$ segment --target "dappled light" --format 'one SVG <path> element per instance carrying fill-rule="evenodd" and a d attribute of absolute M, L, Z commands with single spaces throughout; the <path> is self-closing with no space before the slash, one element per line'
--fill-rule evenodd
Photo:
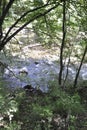
<path fill-rule="evenodd" d="M 84 0 L 72 0 L 68 1 L 64 0 L 23 0 L 19 1 L 13 0 L 0 0 L 0 129 L 3 130 L 87 130 L 87 2 Z"/>

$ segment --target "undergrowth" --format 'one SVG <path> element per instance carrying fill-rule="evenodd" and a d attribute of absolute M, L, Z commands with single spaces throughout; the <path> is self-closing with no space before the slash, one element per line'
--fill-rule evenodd
<path fill-rule="evenodd" d="M 3 86 L 4 83 L 1 83 L 0 86 L 0 129 L 5 130 L 80 130 L 80 127 L 86 126 L 87 121 L 79 121 L 81 116 L 84 115 L 84 114 L 86 110 L 85 105 L 81 103 L 81 99 L 80 95 L 76 92 L 73 94 L 67 93 L 69 92 L 64 91 L 54 82 L 55 83 L 51 83 L 49 87 L 48 92 L 39 94 L 37 89 L 36 91 L 32 92 L 29 90 L 25 90 L 21 88 L 13 91 L 7 89 L 5 85 Z"/>

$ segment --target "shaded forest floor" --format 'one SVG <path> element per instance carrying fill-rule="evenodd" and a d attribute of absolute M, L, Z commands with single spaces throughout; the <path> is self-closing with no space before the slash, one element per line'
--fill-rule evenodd
<path fill-rule="evenodd" d="M 54 86 L 52 85 L 47 93 L 45 92 L 43 93 L 40 89 L 36 89 L 29 85 L 19 89 L 20 88 L 13 90 L 9 89 L 9 90 L 4 97 L 6 97 L 4 106 L 7 110 L 3 109 L 4 111 L 4 112 L 0 110 L 2 113 L 0 116 L 0 118 L 4 118 L 0 121 L 0 129 L 3 130 L 70 130 L 87 130 L 87 97 L 86 93 L 85 96 L 79 93 L 78 91 L 78 94 L 77 93 L 71 94 L 71 91 L 66 92 L 62 90 L 57 86 L 54 83 Z M 6 103 L 12 105 L 10 106 L 6 105 Z M 10 120 L 11 115 L 13 115 L 11 119 Z M 79 96 L 79 95 L 77 95 L 80 94 L 80 97 Z M 17 106 L 14 105 L 18 104 L 17 105 Z M 9 106 L 8 107 L 8 108 L 5 107 Z"/>
<path fill-rule="evenodd" d="M 48 93 L 43 93 L 42 91 L 31 88 L 25 88 L 24 97 L 23 99 L 22 97 L 21 103 L 19 105 L 19 111 L 17 117 L 18 117 L 17 120 L 19 120 L 22 124 L 21 126 L 21 130 L 39 130 L 65 130 L 63 129 L 68 130 L 70 127 L 71 129 L 71 130 L 75 129 L 76 130 L 86 130 L 87 128 L 87 101 L 85 97 L 83 95 L 82 104 L 84 107 L 84 109 L 82 113 L 77 112 L 75 113 L 79 113 L 77 115 L 74 113 L 75 111 L 79 111 L 78 104 L 75 103 L 73 107 L 70 109 L 76 109 L 73 113 L 72 119 L 70 119 L 69 111 L 70 108 L 65 109 L 64 110 L 63 105 L 66 107 L 70 107 L 68 106 L 68 102 L 70 104 L 67 100 L 68 100 L 67 95 L 66 93 L 63 93 L 62 94 L 60 98 L 60 94 L 56 94 L 56 92 L 55 91 L 52 95 L 52 92 Z M 65 94 L 66 98 L 66 102 L 65 100 L 63 103 L 61 99 L 65 97 L 62 96 L 64 96 L 63 94 Z M 59 106 L 54 106 L 59 102 Z M 62 104 L 62 109 L 60 105 L 60 104 Z M 74 119 L 75 117 L 73 116 L 76 116 L 76 119 Z M 72 96 L 71 99 L 72 100 L 73 100 Z M 59 92 L 58 89 L 57 91 Z M 81 107 L 80 105 L 79 107 Z M 66 104 L 63 104 L 64 103 Z"/>

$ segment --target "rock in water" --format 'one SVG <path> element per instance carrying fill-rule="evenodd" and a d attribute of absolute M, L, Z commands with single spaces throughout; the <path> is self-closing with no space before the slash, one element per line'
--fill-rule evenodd
<path fill-rule="evenodd" d="M 25 67 L 23 67 L 23 68 L 19 70 L 19 74 L 22 75 L 23 74 L 28 75 L 28 69 Z"/>

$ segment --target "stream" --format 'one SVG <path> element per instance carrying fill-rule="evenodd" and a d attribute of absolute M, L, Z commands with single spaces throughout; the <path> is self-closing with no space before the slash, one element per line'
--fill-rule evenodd
<path fill-rule="evenodd" d="M 0 56 L 0 60 L 2 60 L 9 65 L 7 66 L 9 67 L 4 69 L 6 70 L 2 73 L 4 74 L 0 76 L 0 78 L 5 84 L 6 82 L 6 86 L 8 86 L 12 88 L 19 87 L 23 87 L 28 84 L 30 84 L 34 87 L 39 87 L 44 91 L 46 91 L 48 89 L 49 83 L 51 83 L 53 81 L 58 80 L 58 75 L 60 70 L 59 63 L 54 61 L 58 61 L 58 52 L 60 51 L 59 49 L 55 47 L 53 51 L 51 49 L 50 53 L 45 47 L 44 49 L 41 45 L 36 43 L 37 36 L 32 30 L 25 28 L 17 35 L 15 39 L 13 39 L 11 44 L 9 43 L 6 48 L 9 53 L 10 51 L 10 54 L 12 57 L 8 59 L 8 61 L 5 60 L 7 59 L 7 55 L 5 59 L 4 59 L 1 51 Z M 70 65 L 68 69 L 68 81 L 71 82 L 74 80 L 76 73 L 77 70 L 75 65 Z M 87 64 L 83 64 L 83 65 L 80 72 L 79 79 L 82 80 L 87 81 Z M 64 67 L 63 72 L 63 77 L 65 77 L 66 76 L 67 68 L 68 67 Z M 11 63 L 9 63 L 8 64 L 9 59 L 12 59 Z M 24 60 L 22 59 L 26 57 L 28 57 Z M 16 39 L 18 40 L 15 40 Z M 75 57 L 74 58 L 75 60 Z M 74 64 L 74 61 L 73 62 Z"/>
<path fill-rule="evenodd" d="M 2 79 L 6 85 L 7 86 L 13 88 L 19 87 L 23 87 L 28 84 L 30 84 L 34 87 L 38 87 L 44 91 L 46 91 L 48 87 L 50 82 L 57 80 L 60 68 L 58 64 L 59 63 L 56 63 L 52 61 L 45 59 L 41 59 L 37 60 L 32 58 L 30 58 L 26 61 L 21 60 L 17 60 L 13 66 L 9 66 L 7 70 L 6 68 L 2 77 Z M 68 79 L 70 82 L 74 80 L 76 73 L 76 68 L 74 66 L 70 66 L 68 69 Z M 85 80 L 86 82 L 87 78 L 87 64 L 84 64 L 81 69 L 79 79 Z M 65 77 L 67 69 L 67 67 L 65 67 L 63 71 L 63 76 Z"/>

